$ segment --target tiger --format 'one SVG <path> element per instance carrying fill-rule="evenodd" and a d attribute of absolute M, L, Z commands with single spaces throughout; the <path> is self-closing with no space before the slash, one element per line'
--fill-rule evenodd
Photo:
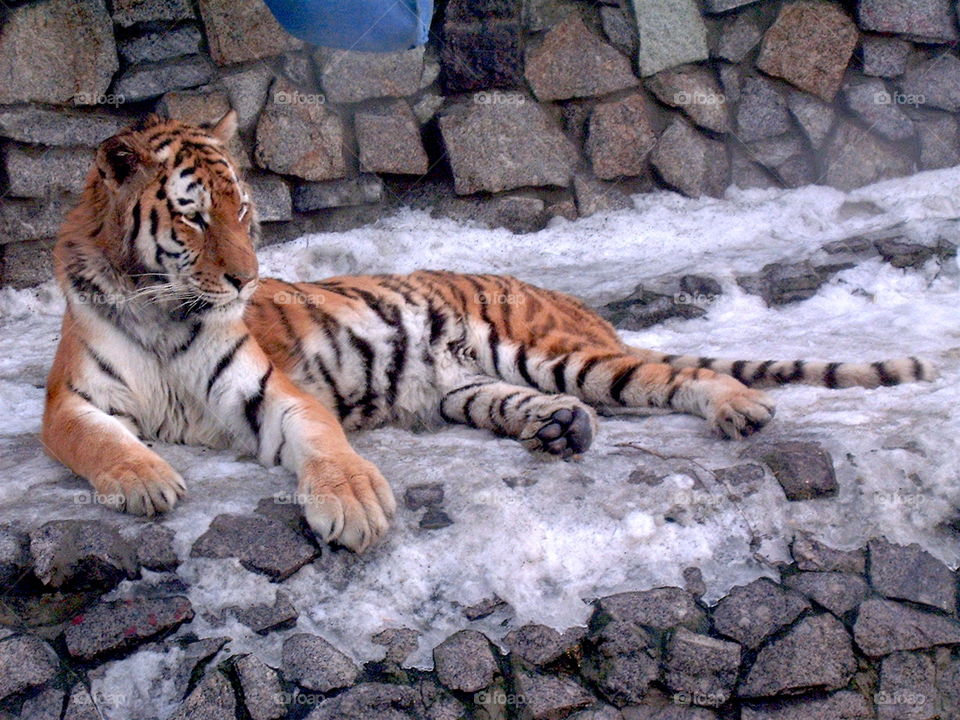
<path fill-rule="evenodd" d="M 870 388 L 933 378 L 928 362 L 913 358 L 866 363 L 723 360 L 665 353 L 624 344 L 614 327 L 576 298 L 502 275 L 460 274 L 441 270 L 330 278 L 311 283 L 259 277 L 256 249 L 260 232 L 251 192 L 228 149 L 236 132 L 236 114 L 232 110 L 216 123 L 198 127 L 154 114 L 100 143 L 77 205 L 66 216 L 53 250 L 56 281 L 66 300 L 59 345 L 48 378 L 41 436 L 46 452 L 90 483 L 98 501 L 122 511 L 148 516 L 172 510 L 187 490 L 182 476 L 147 444 L 151 441 L 228 448 L 268 466 L 282 466 L 296 477 L 297 498 L 309 527 L 319 540 L 362 552 L 384 537 L 397 506 L 391 487 L 376 466 L 353 449 L 346 432 L 392 423 L 403 426 L 461 424 L 511 438 L 544 458 L 570 459 L 587 451 L 598 432 L 597 412 L 651 408 L 700 416 L 722 438 L 741 439 L 765 427 L 774 416 L 774 403 L 761 389 L 787 383 Z"/>

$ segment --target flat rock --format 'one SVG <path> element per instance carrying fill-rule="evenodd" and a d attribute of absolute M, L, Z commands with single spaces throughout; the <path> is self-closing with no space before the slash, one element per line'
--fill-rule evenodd
<path fill-rule="evenodd" d="M 926 107 L 939 108 L 954 113 L 960 111 L 960 59 L 950 54 L 943 54 L 909 66 L 901 79 L 900 88 L 907 101 Z"/>
<path fill-rule="evenodd" d="M 763 577 L 744 586 L 737 586 L 724 598 L 720 600 L 713 612 L 714 625 L 719 633 L 735 640 L 749 649 L 757 648 L 766 638 L 795 620 L 811 606 L 803 596 L 791 590 L 784 589 Z"/>
<path fill-rule="evenodd" d="M 48 688 L 24 701 L 20 714 L 20 720 L 61 720 L 66 698 L 64 691 L 56 688 Z"/>
<path fill-rule="evenodd" d="M 227 677 L 217 670 L 210 670 L 173 714 L 169 716 L 170 720 L 222 720 L 235 717 L 237 712 L 237 703 L 233 688 Z"/>
<path fill-rule="evenodd" d="M 424 68 L 424 48 L 420 47 L 403 51 L 388 53 L 375 53 L 345 50 L 320 49 L 315 52 L 314 57 L 319 69 L 321 83 L 327 102 L 336 103 L 352 103 L 379 97 L 402 97 L 416 93 L 419 88 Z"/>
<path fill-rule="evenodd" d="M 30 4 L 6 9 L 0 43 L 0 77 L 5 78 L 0 88 L 0 105 L 24 102 L 40 102 L 58 104 L 96 104 L 96 98 L 108 90 L 113 75 L 119 68 L 113 34 L 113 25 L 103 0 L 53 0 L 42 5 Z"/>
<path fill-rule="evenodd" d="M 482 191 L 494 192 L 526 186 L 552 185 L 565 187 L 570 184 L 578 155 L 577 150 L 541 107 L 531 99 L 521 96 L 522 102 L 479 104 L 475 102 L 452 106 L 440 116 L 439 125 L 453 172 L 456 193 L 469 194 Z"/>
<path fill-rule="evenodd" d="M 634 86 L 639 82 L 631 71 L 629 59 L 589 30 L 578 15 L 574 13 L 548 31 L 541 44 L 528 50 L 526 54 L 525 76 L 538 100 L 547 101 L 602 95 Z"/>
<path fill-rule="evenodd" d="M 850 190 L 878 181 L 910 174 L 914 168 L 913 164 L 909 159 L 883 144 L 876 138 L 852 123 L 842 120 L 831 141 L 825 145 L 824 157 L 826 166 L 825 184 L 843 190 Z"/>
<path fill-rule="evenodd" d="M 737 679 L 740 663 L 740 644 L 725 641 L 692 632 L 680 627 L 670 638 L 667 644 L 665 660 L 665 683 L 672 690 L 697 697 L 699 705 L 722 706 L 730 697 Z"/>
<path fill-rule="evenodd" d="M 73 688 L 67 700 L 66 706 L 63 716 L 63 720 L 102 720 L 103 716 L 86 686 L 82 682 L 78 682 Z"/>
<path fill-rule="evenodd" d="M 772 641 L 760 650 L 739 691 L 741 697 L 773 696 L 782 693 L 795 693 L 810 690 L 835 690 L 846 686 L 858 667 L 850 638 L 842 623 L 830 614 L 805 618 L 783 636 Z"/>
<path fill-rule="evenodd" d="M 960 136 L 957 119 L 949 115 L 938 115 L 915 121 L 915 125 L 920 144 L 921 160 L 920 165 L 923 170 L 931 170 L 952 167 L 960 164 Z"/>
<path fill-rule="evenodd" d="M 908 242 L 901 238 L 887 238 L 875 241 L 874 245 L 884 261 L 898 268 L 911 268 L 920 269 L 935 253 L 935 248 L 915 243 Z"/>
<path fill-rule="evenodd" d="M 0 587 L 10 589 L 18 582 L 29 574 L 31 569 L 30 539 L 28 534 L 18 529 L 5 525 L 0 525 Z"/>
<path fill-rule="evenodd" d="M 527 624 L 512 631 L 505 636 L 503 641 L 505 646 L 516 656 L 531 664 L 539 666 L 549 665 L 574 650 L 583 639 L 586 631 L 582 628 L 573 628 L 561 633 L 554 629 L 543 625 L 535 624 Z"/>
<path fill-rule="evenodd" d="M 844 87 L 844 95 L 848 108 L 874 131 L 891 140 L 897 141 L 906 140 L 914 135 L 914 126 L 910 119 L 893 100 L 893 97 L 882 80 L 873 78 L 850 83 Z"/>
<path fill-rule="evenodd" d="M 113 21 L 118 25 L 125 28 L 141 23 L 164 22 L 177 22 L 195 19 L 195 13 L 189 0 L 113 0 Z"/>
<path fill-rule="evenodd" d="M 381 202 L 383 195 L 383 181 L 374 174 L 362 174 L 355 177 L 323 182 L 302 183 L 295 186 L 292 195 L 293 208 L 299 212 L 307 212 L 329 208 L 361 205 Z"/>
<path fill-rule="evenodd" d="M 594 173 L 598 178 L 607 179 L 645 174 L 648 166 L 647 159 L 656 142 L 656 134 L 654 130 L 647 101 L 642 94 L 637 93 L 615 100 L 599 103 L 590 114 L 586 148 Z"/>
<path fill-rule="evenodd" d="M 444 502 L 444 487 L 442 483 L 427 483 L 414 485 L 407 488 L 404 494 L 404 502 L 407 508 L 411 510 L 417 510 L 424 507 L 440 505 Z"/>
<path fill-rule="evenodd" d="M 604 212 L 612 212 L 634 208 L 633 202 L 616 183 L 602 181 L 584 172 L 579 172 L 574 177 L 574 193 L 577 215 L 581 217 L 587 217 L 594 214 Z"/>
<path fill-rule="evenodd" d="M 688 319 L 702 316 L 707 312 L 693 303 L 678 302 L 678 297 L 652 292 L 640 285 L 626 298 L 613 301 L 597 309 L 599 314 L 619 329 L 634 331 L 655 325 L 675 317 Z"/>
<path fill-rule="evenodd" d="M 273 605 L 262 604 L 245 607 L 230 607 L 240 622 L 258 634 L 265 635 L 277 630 L 289 628 L 296 624 L 299 614 L 285 593 L 278 591 Z"/>
<path fill-rule="evenodd" d="M 287 51 L 301 48 L 303 43 L 285 32 L 266 5 L 256 0 L 199 0 L 199 8 L 204 24 L 211 56 L 218 65 L 225 65 L 279 55 Z"/>
<path fill-rule="evenodd" d="M 261 222 L 280 222 L 292 220 L 292 198 L 289 186 L 285 180 L 274 175 L 249 175 L 244 179 L 251 190 L 254 205 L 256 209 L 257 219 Z"/>
<path fill-rule="evenodd" d="M 779 700 L 762 708 L 743 707 L 741 720 L 827 720 L 850 720 L 873 719 L 875 715 L 871 703 L 858 692 L 843 690 L 822 698 L 789 700 Z"/>
<path fill-rule="evenodd" d="M 772 82 L 764 78 L 758 76 L 745 78 L 737 113 L 737 135 L 744 143 L 785 134 L 793 128 L 785 97 Z"/>
<path fill-rule="evenodd" d="M 860 575 L 836 572 L 802 572 L 785 578 L 785 585 L 806 596 L 836 615 L 840 616 L 855 608 L 868 597 L 870 591 L 866 582 Z"/>
<path fill-rule="evenodd" d="M 713 13 L 719 13 L 723 12 L 756 2 L 758 0 L 705 0 L 705 3 L 707 11 Z"/>
<path fill-rule="evenodd" d="M 870 569 L 869 574 L 870 581 L 876 591 L 891 599 L 911 601 L 940 609 L 950 614 L 956 613 L 957 594 L 956 579 L 948 567 L 917 545 L 899 546 L 882 539 L 869 542 Z"/>
<path fill-rule="evenodd" d="M 760 41 L 763 36 L 763 32 L 753 15 L 745 13 L 737 16 L 731 21 L 724 24 L 721 30 L 716 55 L 722 59 L 732 63 L 740 63 L 746 56 Z"/>
<path fill-rule="evenodd" d="M 483 634 L 472 630 L 462 630 L 449 637 L 434 649 L 433 656 L 438 679 L 446 687 L 452 690 L 471 693 L 476 692 L 491 685 L 498 670 L 498 665 L 489 642 Z"/>
<path fill-rule="evenodd" d="M 624 7 L 610 6 L 604 5 L 599 8 L 602 28 L 606 37 L 612 45 L 629 58 L 636 55 L 638 44 L 637 33 L 633 17 L 629 10 Z"/>
<path fill-rule="evenodd" d="M 142 34 L 118 42 L 118 50 L 121 57 L 129 64 L 135 64 L 143 62 L 153 62 L 186 55 L 196 54 L 202 51 L 202 32 L 192 24 L 162 31 L 147 31 Z"/>
<path fill-rule="evenodd" d="M 237 112 L 238 128 L 242 131 L 246 131 L 254 127 L 267 98 L 268 91 L 273 80 L 273 73 L 269 66 L 261 63 L 254 64 L 236 69 L 229 69 L 222 71 L 219 82 L 228 92 L 231 107 Z"/>
<path fill-rule="evenodd" d="M 706 28 L 697 3 L 693 0 L 637 0 L 633 3 L 640 39 L 638 62 L 641 74 L 645 77 L 676 66 L 708 59 L 709 55 Z"/>
<path fill-rule="evenodd" d="M 194 613 L 190 600 L 184 596 L 172 596 L 155 598 L 138 597 L 124 600 L 102 601 L 73 618 L 64 631 L 66 649 L 72 657 L 87 661 L 109 654 L 123 653 L 149 640 L 172 631 L 184 623 L 192 620 Z"/>
<path fill-rule="evenodd" d="M 56 195 L 49 198 L 37 199 L 20 199 L 16 198 L 0 199 L 0 245 L 7 243 L 16 243 L 33 240 L 43 240 L 56 237 L 64 215 L 72 206 L 74 196 L 62 196 Z"/>
<path fill-rule="evenodd" d="M 887 36 L 873 35 L 863 35 L 861 39 L 862 65 L 863 73 L 868 76 L 891 78 L 899 77 L 905 72 L 908 58 L 912 49 L 911 43 L 904 40 Z"/>
<path fill-rule="evenodd" d="M 362 171 L 380 173 L 424 175 L 429 169 L 429 161 L 421 139 L 419 124 L 408 104 L 399 100 L 359 110 L 354 115 L 355 130 L 359 147 L 360 166 Z"/>
<path fill-rule="evenodd" d="M 79 194 L 83 188 L 94 157 L 93 151 L 87 149 L 65 148 L 33 148 L 16 145 L 10 145 L 4 150 L 3 161 L 7 179 L 7 192 L 13 197 L 29 197 L 42 198 L 58 192 L 68 192 Z"/>
<path fill-rule="evenodd" d="M 351 659 L 324 639 L 312 634 L 300 633 L 288 637 L 283 644 L 282 653 L 283 671 L 286 678 L 291 680 L 306 689 L 324 693 L 352 685 L 361 671 Z"/>
<path fill-rule="evenodd" d="M 941 645 L 960 645 L 960 624 L 953 619 L 922 611 L 898 602 L 878 599 L 870 599 L 862 602 L 854 628 L 854 637 L 857 644 L 864 653 L 872 657 L 887 655 L 895 651 L 926 649 Z"/>
<path fill-rule="evenodd" d="M 808 299 L 813 296 L 826 280 L 808 260 L 797 263 L 772 263 L 765 266 L 757 276 L 738 278 L 738 282 L 748 293 L 760 295 L 768 305 L 772 306 L 788 304 Z"/>
<path fill-rule="evenodd" d="M 398 664 L 404 663 L 409 656 L 418 649 L 420 633 L 410 628 L 390 628 L 374 635 L 371 639 L 374 644 L 385 646 L 387 649 L 384 660 Z"/>
<path fill-rule="evenodd" d="M 135 549 L 125 540 L 113 526 L 94 521 L 68 520 L 58 520 L 49 522 L 30 532 L 30 549 L 36 576 L 45 584 L 55 588 L 85 589 L 90 588 L 104 592 L 125 579 L 134 579 L 138 571 Z"/>
<path fill-rule="evenodd" d="M 292 174 L 309 181 L 321 181 L 339 178 L 347 174 L 347 167 L 344 155 L 344 130 L 340 117 L 327 109 L 318 96 L 301 94 L 292 86 L 279 79 L 271 87 L 270 97 L 257 123 L 255 158 L 260 166 L 281 174 Z"/>
<path fill-rule="evenodd" d="M 665 182 L 686 196 L 696 198 L 706 195 L 720 197 L 728 185 L 730 169 L 725 147 L 721 142 L 709 139 L 698 132 L 686 122 L 676 117 L 660 137 L 650 157 L 651 163 Z"/>
<path fill-rule="evenodd" d="M 937 669 L 932 659 L 927 654 L 898 652 L 884 658 L 881 663 L 879 689 L 875 696 L 879 720 L 893 720 L 922 718 L 931 720 L 946 716 L 939 713 L 939 692 L 937 686 Z"/>
<path fill-rule="evenodd" d="M 806 534 L 798 534 L 795 538 L 791 547 L 792 557 L 800 570 L 809 571 L 831 571 L 864 574 L 866 566 L 866 553 L 861 549 L 846 551 L 833 548 L 817 540 Z"/>
<path fill-rule="evenodd" d="M 235 667 L 236 673 L 243 696 L 244 707 L 252 720 L 278 720 L 285 717 L 287 713 L 284 697 L 284 689 L 278 673 L 258 659 L 255 655 L 246 655 L 237 660 Z"/>
<path fill-rule="evenodd" d="M 603 704 L 598 704 L 593 707 L 586 709 L 569 716 L 569 720 L 623 720 L 623 716 L 620 711 L 611 706 Z"/>
<path fill-rule="evenodd" d="M 64 109 L 54 110 L 31 106 L 19 106 L 17 107 L 0 108 L 0 135 L 22 142 L 43 145 L 96 147 L 102 141 L 115 134 L 134 121 L 134 118 L 97 112 L 90 112 Z"/>
<path fill-rule="evenodd" d="M 714 475 L 717 481 L 724 485 L 730 498 L 738 501 L 758 491 L 763 483 L 766 473 L 761 465 L 754 463 L 746 463 L 738 465 L 714 470 Z"/>
<path fill-rule="evenodd" d="M 791 441 L 772 444 L 764 447 L 757 453 L 757 457 L 768 465 L 776 478 L 781 485 L 788 500 L 795 501 L 835 496 L 839 489 L 831 456 L 818 443 L 810 442 Z"/>
<path fill-rule="evenodd" d="M 706 615 L 696 602 L 694 597 L 681 588 L 671 587 L 664 587 L 645 591 L 620 593 L 602 598 L 597 602 L 597 610 L 615 620 L 628 622 L 662 631 L 682 626 L 693 631 L 705 630 Z"/>
<path fill-rule="evenodd" d="M 441 509 L 436 507 L 428 507 L 421 518 L 418 526 L 423 529 L 432 530 L 441 529 L 449 526 L 453 524 L 453 520 L 448 513 Z"/>
<path fill-rule="evenodd" d="M 832 106 L 813 96 L 799 91 L 789 93 L 787 104 L 791 114 L 803 130 L 814 149 L 819 149 L 827 138 L 834 124 L 835 112 Z"/>
<path fill-rule="evenodd" d="M 237 558 L 246 569 L 266 575 L 276 581 L 284 580 L 319 555 L 317 548 L 298 533 L 279 521 L 255 515 L 224 514 L 215 517 L 207 531 L 194 542 L 190 557 L 224 558 Z"/>
<path fill-rule="evenodd" d="M 783 6 L 773 26 L 765 34 L 756 67 L 769 74 L 784 79 L 801 89 L 811 93 L 826 101 L 832 101 L 838 90 L 847 66 L 858 43 L 859 33 L 855 24 L 839 6 L 810 0 L 800 0 Z"/>
<path fill-rule="evenodd" d="M 627 621 L 613 620 L 591 634 L 585 646 L 584 658 L 581 663 L 581 675 L 595 685 L 605 699 L 618 706 L 641 702 L 647 695 L 651 685 L 660 678 L 659 660 L 655 642 L 648 632 L 637 625 Z"/>
<path fill-rule="evenodd" d="M 378 720 L 417 720 L 422 716 L 417 713 L 419 696 L 414 688 L 400 685 L 373 683 L 362 683 L 335 697 L 324 700 L 307 716 L 307 720 L 336 720 L 376 718 Z"/>
<path fill-rule="evenodd" d="M 446 94 L 473 92 L 490 88 L 512 88 L 523 86 L 523 55 L 522 50 L 523 34 L 519 17 L 500 18 L 493 17 L 465 22 L 445 22 L 443 29 L 443 42 L 440 54 L 442 84 Z"/>
<path fill-rule="evenodd" d="M 34 687 L 45 684 L 59 672 L 59 661 L 52 647 L 35 635 L 17 634 L 0 640 L 0 700 Z"/>
<path fill-rule="evenodd" d="M 663 103 L 680 109 L 697 125 L 717 133 L 727 133 L 730 129 L 730 124 L 726 98 L 713 73 L 703 66 L 688 66 L 660 72 L 646 80 L 646 85 Z"/>
<path fill-rule="evenodd" d="M 519 671 L 514 678 L 518 694 L 523 697 L 525 707 L 524 714 L 533 720 L 553 720 L 567 717 L 571 712 L 588 706 L 595 702 L 595 697 L 579 684 L 568 678 L 546 675 L 531 672 Z"/>
<path fill-rule="evenodd" d="M 122 98 L 124 102 L 135 102 L 159 96 L 172 90 L 196 87 L 210 82 L 215 76 L 215 67 L 204 55 L 193 55 L 182 58 L 176 58 L 154 63 L 145 63 L 128 67 L 113 85 L 113 94 Z"/>
<path fill-rule="evenodd" d="M 878 32 L 903 35 L 924 42 L 952 42 L 958 38 L 953 5 L 949 0 L 912 0 L 908 2 L 901 0 L 861 0 L 858 4 L 858 14 L 861 27 Z"/>
<path fill-rule="evenodd" d="M 169 528 L 151 522 L 138 534 L 136 543 L 137 559 L 142 566 L 154 571 L 162 572 L 175 569 L 179 564 L 179 559 L 173 545 L 176 534 Z"/>

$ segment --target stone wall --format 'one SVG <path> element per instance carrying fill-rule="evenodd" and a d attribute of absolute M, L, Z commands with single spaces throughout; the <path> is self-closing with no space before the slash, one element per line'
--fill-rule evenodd
<path fill-rule="evenodd" d="M 537 230 L 555 215 L 570 218 L 628 206 L 627 194 L 667 187 L 691 196 L 720 195 L 726 187 L 793 187 L 815 182 L 848 189 L 876 180 L 960 163 L 956 112 L 960 109 L 960 66 L 956 9 L 951 0 L 632 0 L 451 0 L 438 3 L 429 47 L 383 55 L 307 47 L 283 31 L 260 0 L 15 0 L 0 10 L 0 284 L 26 286 L 49 278 L 49 250 L 66 208 L 79 193 L 96 144 L 149 110 L 196 122 L 212 121 L 232 106 L 240 115 L 241 138 L 234 149 L 255 190 L 268 241 L 361 224 L 404 204 L 523 232 Z"/>

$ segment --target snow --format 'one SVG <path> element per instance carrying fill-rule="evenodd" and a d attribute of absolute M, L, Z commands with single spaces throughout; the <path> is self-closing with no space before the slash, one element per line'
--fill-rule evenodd
<path fill-rule="evenodd" d="M 224 451 L 154 445 L 185 477 L 191 494 L 163 523 L 175 531 L 182 564 L 178 571 L 198 614 L 180 633 L 231 637 L 230 653 L 253 651 L 269 664 L 279 665 L 282 640 L 292 632 L 316 632 L 361 661 L 383 656 L 369 638 L 385 627 L 409 626 L 424 633 L 413 663 L 429 668 L 431 647 L 467 623 L 461 609 L 495 594 L 510 603 L 516 616 L 504 626 L 502 612 L 471 624 L 496 640 L 528 620 L 563 628 L 586 622 L 591 598 L 623 590 L 682 584 L 683 568 L 700 567 L 712 603 L 735 585 L 777 572 L 777 563 L 788 559 L 790 538 L 801 529 L 836 547 L 853 548 L 879 533 L 901 543 L 916 542 L 955 568 L 960 562 L 959 537 L 943 527 L 960 502 L 957 404 L 960 400 L 960 286 L 956 264 L 901 272 L 874 259 L 842 272 L 809 301 L 774 309 L 737 289 L 733 274 L 755 272 L 768 262 L 824 257 L 816 251 L 825 242 L 900 225 L 911 238 L 928 239 L 938 233 L 956 237 L 953 220 L 960 218 L 960 168 L 880 183 L 848 194 L 818 186 L 789 191 L 730 191 L 725 199 L 689 200 L 667 192 L 635 196 L 635 209 L 575 221 L 556 220 L 542 232 L 518 237 L 406 210 L 366 228 L 303 238 L 261 250 L 262 272 L 299 280 L 362 272 L 404 272 L 420 267 L 507 273 L 597 302 L 688 272 L 714 275 L 725 287 L 705 317 L 623 334 L 630 343 L 675 352 L 749 358 L 871 360 L 916 353 L 938 364 L 941 375 L 935 382 L 874 390 L 797 387 L 775 391 L 778 418 L 761 436 L 739 444 L 716 441 L 696 417 L 656 415 L 603 419 L 595 446 L 579 463 L 541 462 L 513 442 L 459 426 L 421 434 L 390 428 L 353 435 L 354 445 L 390 478 L 399 499 L 410 485 L 442 481 L 452 527 L 421 531 L 420 514 L 401 506 L 387 541 L 364 556 L 330 551 L 279 586 L 229 560 L 190 559 L 189 548 L 219 512 L 251 512 L 261 498 L 293 492 L 293 478 Z M 5 521 L 35 524 L 62 517 L 110 518 L 131 536 L 145 523 L 90 504 L 87 485 L 37 451 L 44 378 L 56 344 L 62 302 L 49 284 L 37 290 L 0 290 L 0 400 L 9 410 L 0 431 L 0 510 Z M 837 498 L 789 503 L 770 476 L 752 494 L 721 483 L 710 470 L 741 464 L 758 443 L 789 439 L 815 439 L 832 452 L 841 489 Z M 93 679 L 108 718 L 173 707 L 161 670 L 175 660 L 153 652 L 110 663 Z M 301 614 L 295 629 L 258 637 L 222 610 L 228 606 L 273 602 L 278 588 L 287 593 Z M 630 480 L 639 468 L 664 477 L 657 485 Z M 129 675 L 141 677 L 135 687 L 121 683 Z"/>

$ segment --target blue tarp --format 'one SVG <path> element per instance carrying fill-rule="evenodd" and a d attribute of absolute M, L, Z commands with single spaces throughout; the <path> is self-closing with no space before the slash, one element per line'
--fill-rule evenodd
<path fill-rule="evenodd" d="M 265 0 L 268 7 L 287 32 L 308 43 L 327 47 L 374 52 L 392 52 L 426 44 L 433 10 L 433 0 Z"/>

